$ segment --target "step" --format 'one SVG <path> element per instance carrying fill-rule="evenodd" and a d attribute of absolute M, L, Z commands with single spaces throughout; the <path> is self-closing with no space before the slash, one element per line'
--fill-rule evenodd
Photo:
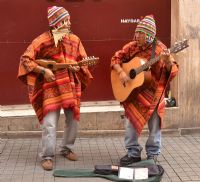
<path fill-rule="evenodd" d="M 103 136 L 116 135 L 124 135 L 124 110 L 122 106 L 116 101 L 99 101 L 95 102 L 82 102 L 80 110 L 81 114 L 81 117 L 79 125 L 79 135 L 83 137 L 86 136 L 96 136 L 94 137 L 105 135 Z M 31 105 L 25 104 L 27 105 L 16 105 L 0 106 L 0 138 L 7 138 L 36 137 L 41 136 L 41 126 L 38 121 L 33 110 Z M 163 133 L 178 136 L 183 133 L 190 133 L 199 130 L 193 129 L 185 129 L 178 128 L 179 122 L 175 123 L 171 116 L 175 115 L 178 108 L 174 107 L 175 108 L 166 108 L 166 115 L 164 119 L 165 121 L 163 127 Z M 64 114 L 61 109 L 61 116 L 58 122 L 57 132 L 58 136 L 62 136 L 63 132 L 64 124 Z M 145 127 L 142 134 L 146 135 L 148 134 L 147 125 Z"/>
<path fill-rule="evenodd" d="M 122 122 L 121 115 L 123 115 L 124 109 L 120 106 L 119 102 L 113 101 L 100 101 L 96 102 L 85 102 L 81 103 L 81 107 L 80 110 L 81 114 L 81 118 L 79 126 L 79 132 L 86 133 L 102 133 L 106 131 L 109 133 L 118 133 L 123 132 L 124 128 L 124 123 Z M 31 105 L 12 105 L 8 106 L 0 106 L 0 126 L 1 136 L 11 135 L 13 136 L 18 134 L 27 135 L 33 135 L 33 134 L 37 135 L 41 133 L 41 126 L 38 121 L 34 112 Z M 62 133 L 64 125 L 64 114 L 62 109 L 61 111 L 61 116 L 58 123 L 58 132 Z"/>

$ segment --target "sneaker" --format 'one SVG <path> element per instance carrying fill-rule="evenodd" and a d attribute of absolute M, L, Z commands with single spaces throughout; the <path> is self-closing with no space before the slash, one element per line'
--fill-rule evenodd
<path fill-rule="evenodd" d="M 63 156 L 69 160 L 73 161 L 77 161 L 78 160 L 78 156 L 72 151 L 70 149 L 61 155 L 63 155 Z"/>
<path fill-rule="evenodd" d="M 154 160 L 155 164 L 158 160 L 157 161 L 158 155 L 153 155 L 155 156 L 149 156 L 148 155 L 147 160 Z"/>
<path fill-rule="evenodd" d="M 125 156 L 120 159 L 120 165 L 122 166 L 126 166 L 133 163 L 141 161 L 141 157 L 136 157 L 128 156 L 128 154 L 125 155 Z"/>
<path fill-rule="evenodd" d="M 46 159 L 41 162 L 41 167 L 42 165 L 43 169 L 49 171 L 53 169 L 53 163 L 51 159 Z"/>

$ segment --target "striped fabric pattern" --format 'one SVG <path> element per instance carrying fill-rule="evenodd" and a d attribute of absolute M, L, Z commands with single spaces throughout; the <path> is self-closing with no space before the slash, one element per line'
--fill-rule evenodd
<path fill-rule="evenodd" d="M 151 43 L 151 41 L 152 43 L 154 39 L 156 34 L 156 26 L 155 21 L 153 15 L 148 15 L 144 17 L 138 24 L 136 28 L 135 32 L 142 32 L 146 34 L 147 36 L 147 41 Z"/>
<path fill-rule="evenodd" d="M 92 76 L 87 68 L 88 67 L 84 67 L 77 73 L 72 73 L 67 69 L 55 71 L 54 73 L 56 80 L 52 82 L 46 82 L 43 76 L 35 74 L 31 71 L 38 65 L 33 61 L 36 59 L 51 59 L 60 63 L 75 61 L 76 62 L 82 60 L 82 58 L 87 56 L 84 48 L 80 40 L 76 35 L 70 33 L 70 36 L 64 37 L 63 41 L 58 44 L 58 48 L 54 46 L 54 42 L 50 32 L 45 32 L 34 40 L 30 45 L 25 52 L 21 57 L 19 68 L 18 77 L 23 82 L 28 85 L 29 98 L 32 105 L 41 124 L 43 119 L 43 118 L 48 112 L 57 110 L 63 108 L 69 108 L 73 111 L 75 120 L 79 120 L 80 116 L 80 101 L 81 93 L 82 89 L 88 85 L 92 78 Z"/>
<path fill-rule="evenodd" d="M 168 73 L 162 60 L 151 66 L 152 81 L 151 82 L 150 87 L 137 88 L 132 92 L 127 100 L 121 103 L 125 110 L 125 116 L 128 118 L 135 128 L 139 136 L 141 134 L 142 130 L 152 114 L 158 104 L 158 113 L 160 117 L 162 122 L 164 114 L 165 105 L 164 98 L 164 91 L 167 85 L 176 75 L 178 71 L 178 65 L 174 62 L 171 71 L 167 78 Z M 146 59 L 146 61 L 150 59 L 152 50 L 152 46 L 148 47 L 143 46 L 141 50 L 134 41 L 125 45 L 122 50 L 117 51 L 112 58 L 111 63 L 111 68 L 115 64 L 122 64 L 122 60 L 128 61 L 129 57 L 137 56 Z M 157 56 L 167 47 L 159 41 L 157 41 L 155 52 L 155 56 Z M 172 56 L 170 61 L 174 61 Z"/>
<path fill-rule="evenodd" d="M 49 26 L 55 28 L 53 27 L 58 26 L 58 24 L 64 20 L 68 15 L 69 17 L 69 13 L 65 8 L 61 7 L 54 6 L 49 8 L 48 9 L 48 14 Z"/>

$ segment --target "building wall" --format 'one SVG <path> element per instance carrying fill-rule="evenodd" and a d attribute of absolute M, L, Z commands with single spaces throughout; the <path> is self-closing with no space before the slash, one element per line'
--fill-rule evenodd
<path fill-rule="evenodd" d="M 173 108 L 167 109 L 167 113 L 165 119 L 165 128 L 198 128 L 200 125 L 200 109 L 199 105 L 200 99 L 200 93 L 199 95 L 200 87 L 199 81 L 200 75 L 199 76 L 200 64 L 200 19 L 200 15 L 199 11 L 200 1 L 198 0 L 189 0 L 191 1 L 183 0 L 172 0 L 172 13 L 171 20 L 172 24 L 171 42 L 173 43 L 178 40 L 182 40 L 184 38 L 189 40 L 189 48 L 183 53 L 176 55 L 176 59 L 179 64 L 180 69 L 179 74 L 175 81 L 173 83 L 173 94 L 177 96 L 178 100 L 178 108 Z"/>
<path fill-rule="evenodd" d="M 170 27 L 171 23 L 170 14 L 171 9 L 169 0 L 163 0 L 158 2 L 157 0 L 116 0 L 75 0 L 71 1 L 65 0 L 14 0 L 10 1 L 6 0 L 1 0 L 0 3 L 1 8 L 0 15 L 2 17 L 1 21 L 0 38 L 0 59 L 1 63 L 0 76 L 0 81 L 1 85 L 0 92 L 0 105 L 24 104 L 28 102 L 27 88 L 16 78 L 18 69 L 19 59 L 22 54 L 33 39 L 40 34 L 48 29 L 47 12 L 47 7 L 52 5 L 63 6 L 71 13 L 72 31 L 80 37 L 84 45 L 89 56 L 93 55 L 100 57 L 100 64 L 91 69 L 94 79 L 92 83 L 83 95 L 83 101 L 99 101 L 114 100 L 110 82 L 110 60 L 115 51 L 119 50 L 126 43 L 132 40 L 135 27 L 135 23 L 121 23 L 123 19 L 133 20 L 137 19 L 148 14 L 154 14 L 158 28 L 157 35 L 165 44 L 170 45 Z"/>
<path fill-rule="evenodd" d="M 199 82 L 200 58 L 199 56 L 200 52 L 200 21 L 199 23 L 200 16 L 199 12 L 200 0 L 171 0 L 171 8 L 166 13 L 163 9 L 164 14 L 159 18 L 156 18 L 158 23 L 162 20 L 162 24 L 158 24 L 160 38 L 164 40 L 166 44 L 170 43 L 169 39 L 171 39 L 171 45 L 176 41 L 184 38 L 189 39 L 189 48 L 186 49 L 185 52 L 174 55 L 176 60 L 179 64 L 180 70 L 178 75 L 171 84 L 172 95 L 177 99 L 177 107 L 167 108 L 163 124 L 163 129 L 181 129 L 182 133 L 189 131 L 199 131 L 200 122 L 199 107 L 200 96 L 199 95 L 200 86 Z M 32 4 L 33 9 L 26 11 L 26 19 L 21 11 L 29 6 L 26 0 L 11 1 L 1 0 L 1 8 L 6 10 L 8 16 L 3 16 L 0 38 L 1 65 L 0 74 L 0 81 L 1 85 L 0 92 L 0 105 L 15 104 L 23 103 L 27 102 L 26 87 L 16 80 L 17 68 L 19 59 L 18 58 L 33 38 L 46 28 L 47 20 L 40 18 L 46 16 L 46 6 L 51 5 L 50 1 L 42 2 L 40 0 L 35 0 L 36 4 Z M 96 87 L 96 84 L 91 85 L 90 90 L 84 95 L 84 99 L 101 100 L 112 99 L 112 92 L 110 87 L 108 66 L 112 52 L 121 47 L 121 45 L 131 39 L 132 33 L 132 24 L 123 24 L 119 23 L 119 18 L 127 18 L 138 17 L 142 14 L 149 14 L 150 10 L 158 17 L 161 11 L 160 10 L 163 6 L 168 7 L 169 0 L 164 1 L 158 8 L 154 0 L 152 5 L 141 7 L 136 3 L 148 3 L 144 1 L 123 0 L 129 3 L 128 9 L 122 12 L 115 7 L 115 14 L 120 14 L 113 25 L 109 32 L 110 36 L 102 34 L 101 40 L 97 39 L 95 32 L 91 31 L 85 29 L 82 35 L 80 28 L 84 29 L 79 22 L 83 17 L 84 21 L 91 17 L 77 16 L 78 9 L 80 8 L 80 3 L 88 3 L 94 7 L 93 14 L 99 8 L 93 6 L 102 3 L 112 6 L 115 0 L 111 0 L 106 4 L 107 1 L 78 0 L 80 1 L 72 1 L 61 3 L 54 3 L 54 4 L 68 7 L 73 16 L 74 26 L 74 31 L 81 36 L 89 54 L 99 55 L 101 59 L 100 65 L 92 71 L 95 77 L 95 83 L 98 79 L 99 83 Z M 83 123 L 81 128 L 86 129 L 109 130 L 124 129 L 119 118 L 120 112 L 113 112 L 112 116 L 108 113 L 101 115 L 103 113 L 90 113 L 90 120 L 82 113 Z M 5 131 L 28 131 L 39 130 L 39 126 L 36 118 L 34 116 L 34 123 L 31 118 L 29 123 L 28 119 L 14 118 L 6 118 L 0 118 L 0 130 Z M 162 29 L 164 26 L 166 31 L 165 20 L 168 16 L 171 20 L 171 35 L 165 34 Z M 95 24 L 88 23 L 87 27 L 91 27 L 100 26 L 98 22 Z M 137 14 L 132 14 L 133 4 L 136 10 Z M 121 0 L 118 0 L 118 7 L 123 5 Z M 21 7 L 18 9 L 13 9 L 17 4 Z M 33 16 L 35 9 L 39 9 L 35 16 Z M 106 33 L 105 27 L 100 30 Z M 102 94 L 104 89 L 109 93 Z M 35 5 L 41 2 L 41 7 Z M 92 38 L 87 38 L 92 32 Z M 10 12 L 6 8 L 11 7 Z M 110 12 L 107 8 L 104 12 Z M 121 27 L 117 29 L 113 28 L 117 26 Z M 86 7 L 88 13 L 90 8 Z M 107 17 L 105 13 L 103 20 Z M 139 13 L 141 9 L 144 13 Z M 102 12 L 98 11 L 98 14 L 102 14 Z M 103 125 L 99 127 L 98 123 Z M 127 13 L 126 11 L 131 12 L 131 14 Z M 108 22 L 107 26 L 111 26 Z"/>

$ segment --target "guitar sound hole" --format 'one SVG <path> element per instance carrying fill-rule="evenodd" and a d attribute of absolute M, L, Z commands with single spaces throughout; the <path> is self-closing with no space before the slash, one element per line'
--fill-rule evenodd
<path fill-rule="evenodd" d="M 134 79 L 136 76 L 136 71 L 133 69 L 131 69 L 129 73 L 129 77 L 132 79 Z"/>

